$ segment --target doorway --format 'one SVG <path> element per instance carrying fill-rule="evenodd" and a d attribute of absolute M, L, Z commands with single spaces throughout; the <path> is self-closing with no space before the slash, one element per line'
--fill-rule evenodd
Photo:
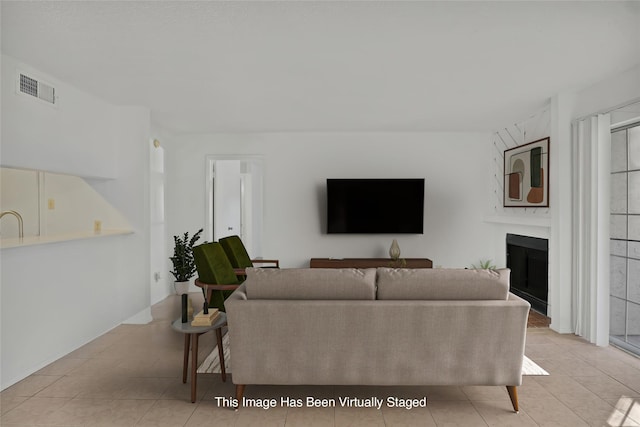
<path fill-rule="evenodd" d="M 205 236 L 207 241 L 217 241 L 221 238 L 231 235 L 238 235 L 242 240 L 251 258 L 258 258 L 262 256 L 263 201 L 263 160 L 261 156 L 230 155 L 232 156 L 208 156 L 206 161 L 207 167 L 206 179 L 207 197 Z"/>

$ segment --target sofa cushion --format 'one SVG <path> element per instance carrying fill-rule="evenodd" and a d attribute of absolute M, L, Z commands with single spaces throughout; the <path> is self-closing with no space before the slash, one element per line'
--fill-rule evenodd
<path fill-rule="evenodd" d="M 247 268 L 246 291 L 248 299 L 327 300 L 374 300 L 376 294 L 375 287 L 376 269 L 324 269 L 320 268 L 276 269 Z"/>
<path fill-rule="evenodd" d="M 377 268 L 377 298 L 381 300 L 506 300 L 508 296 L 510 269 L 486 270 L 464 269 L 403 269 Z"/>

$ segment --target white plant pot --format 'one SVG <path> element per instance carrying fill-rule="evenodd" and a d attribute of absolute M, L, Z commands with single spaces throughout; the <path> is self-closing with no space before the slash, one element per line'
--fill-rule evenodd
<path fill-rule="evenodd" d="M 174 289 L 177 295 L 181 295 L 185 293 L 188 293 L 188 290 L 190 285 L 190 281 L 174 281 Z"/>

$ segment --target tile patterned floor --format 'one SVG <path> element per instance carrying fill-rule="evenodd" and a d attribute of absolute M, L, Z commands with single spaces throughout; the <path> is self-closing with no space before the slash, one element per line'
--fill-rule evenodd
<path fill-rule="evenodd" d="M 403 398 L 428 396 L 427 408 L 407 409 L 382 406 L 381 410 L 373 408 L 289 408 L 280 406 L 270 409 L 244 408 L 237 412 L 219 407 L 215 397 L 233 396 L 232 382 L 222 383 L 217 374 L 201 375 L 198 384 L 198 402 L 190 403 L 190 385 L 181 383 L 182 346 L 184 338 L 168 326 L 179 314 L 179 297 L 172 296 L 152 308 L 153 322 L 146 325 L 122 325 L 1 392 L 1 426 L 118 426 L 385 426 L 389 425 L 428 426 L 640 426 L 640 359 L 612 347 L 599 348 L 571 335 L 561 335 L 535 322 L 546 321 L 533 314 L 527 338 L 526 354 L 551 374 L 543 377 L 526 376 L 518 390 L 521 410 L 518 414 L 512 412 L 506 390 L 502 387 L 313 387 L 249 386 L 245 396 L 252 398 L 321 398 L 385 396 L 389 395 Z M 201 339 L 201 359 L 213 349 L 214 337 Z"/>

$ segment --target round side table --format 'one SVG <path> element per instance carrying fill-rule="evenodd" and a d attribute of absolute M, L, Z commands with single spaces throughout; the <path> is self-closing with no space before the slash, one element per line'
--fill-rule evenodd
<path fill-rule="evenodd" d="M 171 325 L 173 329 L 184 334 L 185 336 L 183 367 L 183 383 L 187 382 L 187 375 L 189 350 L 191 350 L 191 401 L 193 404 L 196 400 L 198 357 L 198 344 L 199 336 L 212 330 L 215 330 L 220 362 L 222 381 L 226 382 L 226 374 L 224 362 L 224 357 L 222 345 L 222 333 L 221 328 L 226 325 L 227 319 L 226 313 L 220 312 L 218 317 L 212 325 L 208 326 L 191 326 L 191 322 L 182 323 L 181 317 L 177 319 Z"/>

